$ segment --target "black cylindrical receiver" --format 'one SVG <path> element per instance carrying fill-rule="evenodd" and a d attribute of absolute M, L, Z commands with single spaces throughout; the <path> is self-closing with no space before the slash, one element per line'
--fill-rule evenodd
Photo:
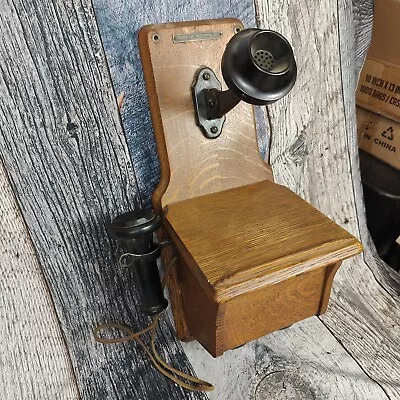
<path fill-rule="evenodd" d="M 271 30 L 251 29 L 245 29 L 234 35 L 227 45 L 222 60 L 222 74 L 227 85 L 242 101 L 257 105 L 263 105 L 272 103 L 283 97 L 292 89 L 297 77 L 297 68 L 292 48 L 288 41 L 280 34 Z"/>
<path fill-rule="evenodd" d="M 159 313 L 168 307 L 168 302 L 164 296 L 156 260 L 160 257 L 160 246 L 153 241 L 153 233 L 161 226 L 161 219 L 159 215 L 155 214 L 150 210 L 140 210 L 122 214 L 115 218 L 111 225 L 112 231 L 116 239 L 121 242 L 127 252 L 137 255 L 142 257 L 134 257 L 130 267 L 133 271 L 136 287 L 138 291 L 142 310 L 145 314 L 151 316 Z"/>

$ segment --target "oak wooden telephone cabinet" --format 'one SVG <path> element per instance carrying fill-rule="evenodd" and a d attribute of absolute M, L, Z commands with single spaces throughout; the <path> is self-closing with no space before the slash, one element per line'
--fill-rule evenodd
<path fill-rule="evenodd" d="M 167 262 L 175 254 L 178 260 L 169 277 L 168 285 L 178 338 L 182 340 L 197 340 L 214 356 L 219 356 L 225 351 L 311 316 L 323 313 L 327 308 L 332 282 L 342 260 L 361 252 L 361 246 L 358 240 L 288 189 L 273 182 L 271 170 L 258 153 L 253 107 L 248 103 L 267 104 L 286 94 L 293 86 L 297 71 L 291 48 L 285 39 L 275 32 L 255 30 L 245 32 L 241 21 L 234 19 L 217 20 L 151 25 L 144 27 L 139 34 L 140 50 L 161 168 L 161 180 L 152 197 L 153 208 L 156 214 L 169 207 L 162 222 L 161 237 L 173 241 L 173 247 L 165 257 Z M 264 73 L 272 75 L 265 87 L 262 78 L 257 76 Z M 224 92 L 226 81 L 230 90 Z M 230 40 L 237 35 L 239 40 Z"/>

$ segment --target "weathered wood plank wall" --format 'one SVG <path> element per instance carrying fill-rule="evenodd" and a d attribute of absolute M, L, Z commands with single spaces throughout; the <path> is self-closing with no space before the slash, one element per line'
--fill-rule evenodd
<path fill-rule="evenodd" d="M 124 135 L 121 128 L 114 95 L 92 7 L 90 1 L 20 1 L 6 0 L 2 5 L 0 17 L 0 31 L 3 39 L 0 43 L 1 74 L 0 83 L 0 154 L 8 173 L 32 239 L 56 308 L 82 397 L 90 399 L 167 398 L 204 398 L 202 394 L 188 394 L 171 382 L 165 379 L 152 367 L 143 353 L 132 343 L 109 347 L 94 343 L 92 328 L 103 320 L 124 322 L 138 329 L 148 322 L 138 309 L 132 286 L 132 277 L 129 272 L 115 267 L 115 244 L 109 237 L 107 225 L 116 214 L 138 207 L 139 202 L 138 191 Z M 191 372 L 190 366 L 168 320 L 163 318 L 161 340 L 165 351 L 170 359 L 176 360 L 182 369 Z"/>
<path fill-rule="evenodd" d="M 354 46 L 355 60 L 356 68 L 355 73 L 357 80 L 359 70 L 362 65 L 369 46 L 372 32 L 373 12 L 374 0 L 352 0 L 353 12 L 351 16 L 354 26 L 355 41 Z"/>
<path fill-rule="evenodd" d="M 50 294 L 46 285 L 34 248 L 7 177 L 4 165 L 0 161 L 0 323 L 0 375 L 1 395 L 3 399 L 42 399 L 61 398 L 73 400 L 79 397 L 73 370 Z"/>
<path fill-rule="evenodd" d="M 342 1 L 330 1 L 308 8 L 307 1 L 261 1 L 262 15 L 270 18 L 262 18 L 262 25 L 279 29 L 293 41 L 299 60 L 304 59 L 303 69 L 299 69 L 300 81 L 295 90 L 285 99 L 283 104 L 270 107 L 272 143 L 270 161 L 277 181 L 291 188 L 341 225 L 358 236 L 367 232 L 364 214 L 358 163 L 355 115 L 355 63 L 353 34 L 347 30 L 351 25 L 352 17 L 350 3 Z M 370 378 L 380 386 L 385 394 L 383 398 L 400 398 L 400 358 L 398 347 L 400 309 L 398 295 L 393 296 L 395 289 L 393 282 L 387 280 L 386 266 L 371 258 L 369 244 L 366 240 L 366 263 L 361 257 L 345 262 L 335 278 L 329 311 L 321 319 L 326 328 L 334 335 Z M 309 29 L 310 19 L 319 24 L 320 29 Z M 278 16 L 296 14 L 296 18 L 283 19 Z M 326 30 L 321 29 L 321 21 L 326 21 Z M 392 289 L 391 294 L 387 289 L 390 285 Z M 305 72 L 312 70 L 313 74 Z"/>
<path fill-rule="evenodd" d="M 322 30 L 321 36 L 331 35 L 328 37 L 335 41 L 326 43 L 326 53 L 331 57 L 326 59 L 331 61 L 331 67 L 339 68 L 338 56 L 342 50 L 342 68 L 345 70 L 344 79 L 350 79 L 354 86 L 354 77 L 350 74 L 354 69 L 354 62 L 352 61 L 353 53 L 348 60 L 349 52 L 354 51 L 352 13 L 351 7 L 346 3 L 340 3 L 339 5 L 335 3 L 330 3 L 325 10 L 325 14 L 310 13 L 303 19 L 308 22 L 311 20 L 316 24 L 318 23 L 318 29 Z M 224 370 L 224 366 L 229 365 L 235 365 L 243 373 L 244 377 L 240 384 L 232 386 L 229 380 L 220 388 L 220 392 L 211 395 L 211 397 L 221 398 L 221 396 L 232 397 L 239 397 L 248 393 L 246 386 L 242 384 L 252 376 L 251 368 L 249 369 L 248 365 L 254 365 L 255 355 L 251 348 L 243 349 L 243 353 L 235 356 L 225 356 L 221 359 L 214 361 L 214 367 L 212 371 L 208 371 L 208 377 L 217 376 L 216 371 Z M 195 345 L 191 344 L 186 344 L 185 348 L 198 371 L 203 370 L 205 374 L 208 365 L 210 364 L 206 354 L 204 354 L 202 348 L 195 349 Z M 284 11 L 280 10 L 281 5 L 278 1 L 272 10 L 265 10 L 260 5 L 260 16 L 266 16 L 266 26 L 270 27 L 270 12 L 275 13 L 275 18 L 271 19 L 277 30 L 281 30 L 282 19 L 288 15 Z M 320 62 L 321 55 L 316 53 L 317 57 L 313 57 L 304 67 L 306 79 L 310 79 L 310 74 L 306 71 L 312 71 L 315 67 L 311 65 L 313 61 Z M 112 63 L 119 58 L 114 56 L 119 50 L 118 46 L 111 46 L 111 50 L 107 48 L 107 42 L 105 43 L 106 51 L 112 53 L 111 60 Z M 350 117 L 350 124 L 354 122 L 354 116 L 352 116 L 351 104 L 345 98 L 345 105 L 350 104 L 347 113 Z M 328 166 L 332 158 L 337 158 L 341 150 L 339 152 L 332 153 L 330 157 L 324 159 Z M 333 86 L 338 93 L 338 100 L 341 92 L 340 79 Z M 363 7 L 359 6 L 358 10 L 358 15 L 363 15 L 365 14 L 369 16 L 367 22 L 370 21 L 370 15 L 364 11 Z M 134 10 L 131 10 L 130 19 L 135 15 L 136 20 L 141 20 L 142 16 L 140 12 L 136 15 Z M 341 19 L 340 23 L 342 46 L 339 45 L 338 39 L 339 27 L 339 16 Z M 339 213 L 344 222 L 351 214 L 346 215 L 346 210 Z M 315 25 L 311 24 L 305 32 L 309 33 L 316 30 Z M 326 74 L 332 71 L 322 71 L 321 81 L 326 80 Z M 342 95 L 353 96 L 348 83 L 347 86 L 348 90 Z M 293 18 L 288 18 L 288 24 L 299 19 L 293 13 Z M 309 42 L 311 37 L 301 33 L 305 42 Z M 108 31 L 103 26 L 103 36 L 107 40 Z M 324 128 L 324 123 L 321 123 L 312 129 Z M 309 9 L 309 4 L 301 4 L 305 11 Z M 118 81 L 119 78 L 118 73 L 115 76 L 112 69 L 112 77 Z M 290 115 L 285 109 L 284 114 L 285 118 L 290 119 Z M 352 196 L 352 188 L 349 186 L 347 196 Z M 324 28 L 326 23 L 327 33 L 320 27 L 321 20 Z M 123 12 L 119 12 L 118 17 L 124 19 L 125 17 Z M 342 113 L 342 118 L 344 118 L 343 109 L 338 108 L 337 113 Z M 309 55 L 306 49 L 300 56 Z M 377 393 L 370 393 L 373 398 L 378 397 Z M 335 17 L 332 19 L 331 12 L 333 8 Z M 333 115 L 332 124 L 336 123 L 334 118 L 338 115 Z M 379 395 L 384 396 L 384 392 L 378 390 Z M 319 97 L 322 101 L 324 95 L 322 92 Z M 173 20 L 180 19 L 180 13 L 177 19 L 175 15 Z M 333 32 L 331 24 L 337 29 Z M 129 123 L 129 114 L 126 121 L 124 122 Z M 282 141 L 287 140 L 284 134 Z M 335 176 L 335 171 L 331 171 L 334 178 Z M 344 168 L 341 164 L 337 169 Z M 350 143 L 354 146 L 355 142 L 354 140 Z M 346 140 L 341 144 L 346 146 Z M 360 376 L 364 373 L 359 370 Z M 346 43 L 351 45 L 346 48 Z M 221 376 L 227 376 L 224 372 Z M 360 199 L 359 193 L 356 198 Z M 322 326 L 321 330 L 327 329 Z M 202 360 L 207 360 L 207 363 L 203 362 Z M 349 36 L 352 40 L 347 40 Z M 304 91 L 299 96 L 304 95 Z M 354 149 L 352 149 L 353 155 L 354 157 Z M 148 22 L 146 19 L 143 24 Z M 328 54 L 333 51 L 334 54 Z M 335 54 L 337 61 L 335 62 Z M 286 125 L 283 121 L 282 125 Z M 299 185 L 303 185 L 302 181 Z M 317 195 L 321 197 L 321 193 Z M 119 47 L 122 47 L 120 42 Z M 344 159 L 343 163 L 347 162 Z M 354 219 L 357 218 L 354 214 Z M 327 114 L 329 117 L 329 110 Z M 334 185 L 332 180 L 331 184 Z M 314 19 L 313 17 L 319 17 Z M 314 178 L 313 176 L 310 181 Z"/>

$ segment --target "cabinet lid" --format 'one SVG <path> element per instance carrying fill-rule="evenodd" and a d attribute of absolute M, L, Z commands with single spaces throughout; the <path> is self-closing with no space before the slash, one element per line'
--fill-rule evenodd
<path fill-rule="evenodd" d="M 236 296 L 314 269 L 327 266 L 362 252 L 361 242 L 287 188 L 269 181 L 262 181 L 257 183 L 182 201 L 168 205 L 168 211 L 165 221 L 165 227 L 172 238 L 185 262 L 194 272 L 203 288 L 219 303 Z"/>

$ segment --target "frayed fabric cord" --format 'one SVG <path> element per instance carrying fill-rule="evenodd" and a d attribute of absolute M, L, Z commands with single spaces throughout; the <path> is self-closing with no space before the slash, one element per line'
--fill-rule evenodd
<path fill-rule="evenodd" d="M 173 367 L 165 362 L 159 355 L 155 347 L 155 341 L 156 331 L 160 317 L 160 313 L 153 318 L 153 322 L 141 331 L 137 332 L 132 331 L 129 327 L 115 323 L 111 323 L 101 324 L 95 327 L 93 333 L 95 341 L 105 344 L 112 344 L 135 340 L 140 346 L 160 373 L 182 387 L 194 391 L 210 391 L 214 389 L 213 385 L 189 374 L 187 374 Z M 100 336 L 101 331 L 109 330 L 112 329 L 117 330 L 125 334 L 125 336 L 114 338 L 104 338 Z M 178 259 L 175 255 L 168 264 L 163 277 L 162 286 L 164 289 L 167 279 L 172 268 Z M 150 350 L 146 345 L 141 338 L 141 336 L 148 332 L 150 333 Z"/>

